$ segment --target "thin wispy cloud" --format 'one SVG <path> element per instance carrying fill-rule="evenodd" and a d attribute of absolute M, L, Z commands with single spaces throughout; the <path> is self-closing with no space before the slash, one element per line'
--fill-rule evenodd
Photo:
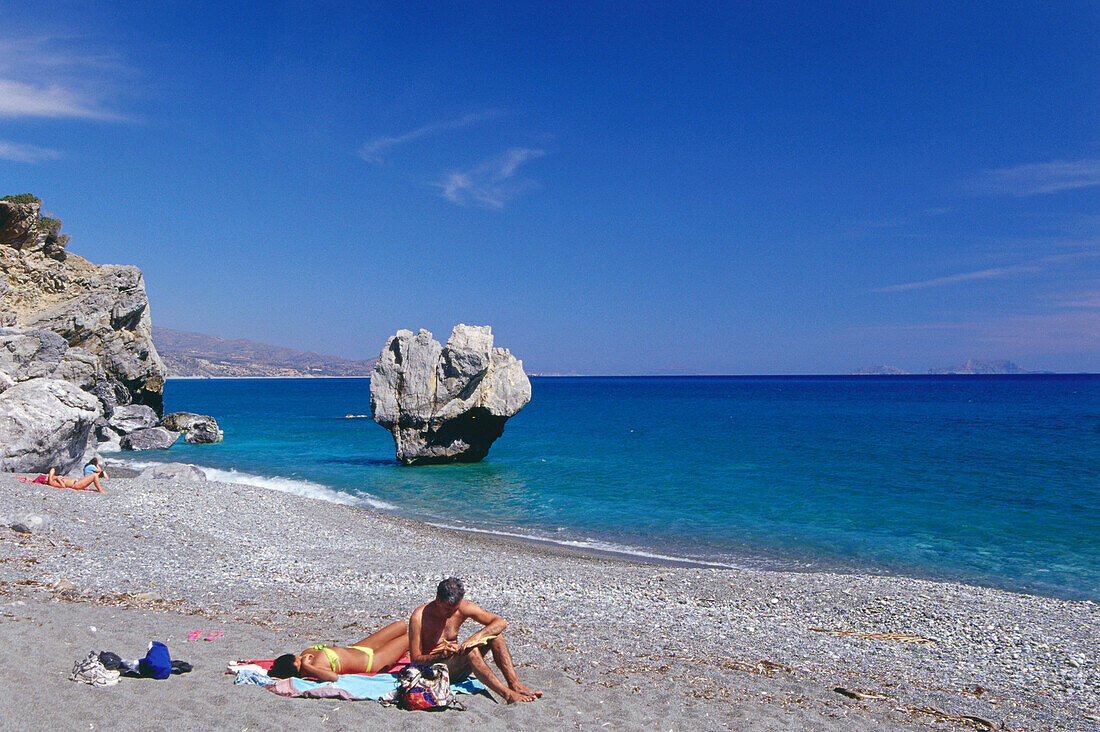
<path fill-rule="evenodd" d="M 1050 313 L 1021 314 L 959 321 L 905 324 L 886 326 L 875 326 L 853 329 L 862 337 L 884 338 L 893 334 L 902 335 L 911 349 L 917 343 L 923 344 L 929 352 L 947 347 L 960 352 L 1006 354 L 1013 359 L 1018 358 L 1017 354 L 1095 352 L 1100 344 L 1100 312 L 1084 309 Z"/>
<path fill-rule="evenodd" d="M 962 282 L 1000 278 L 1021 273 L 1038 271 L 1039 267 L 1032 265 L 1016 265 L 1018 266 L 1001 267 L 951 275 L 920 281 L 898 284 L 874 289 L 872 292 L 879 293 L 887 293 L 907 291 L 956 284 Z"/>
<path fill-rule="evenodd" d="M 16 143 L 0 140 L 0 159 L 15 162 L 34 163 L 61 158 L 61 153 L 55 150 L 24 144 Z"/>
<path fill-rule="evenodd" d="M 115 51 L 101 47 L 90 47 L 86 37 L 71 34 L 0 36 L 0 75 L 22 77 L 29 73 L 38 75 L 59 72 L 67 74 L 93 72 L 102 74 L 115 75 L 128 73 L 129 68 L 124 62 L 122 56 Z"/>
<path fill-rule="evenodd" d="M 100 102 L 84 94 L 78 90 L 59 85 L 38 85 L 0 78 L 0 117 L 8 118 L 29 117 L 58 118 L 72 118 L 116 121 L 123 120 L 122 116 L 103 107 Z"/>
<path fill-rule="evenodd" d="M 78 37 L 40 35 L 31 37 L 0 37 L 0 119 L 27 118 L 72 119 L 122 121 L 127 118 L 109 105 L 106 98 L 115 88 L 118 80 L 131 72 L 115 53 L 89 47 L 85 40 Z"/>
<path fill-rule="evenodd" d="M 534 181 L 514 179 L 516 174 L 521 165 L 528 161 L 546 155 L 544 150 L 521 148 L 513 148 L 503 155 L 489 159 L 468 170 L 451 172 L 439 186 L 442 190 L 442 195 L 448 200 L 460 205 L 475 204 L 498 209 L 502 208 L 505 202 L 520 192 L 535 185 Z"/>
<path fill-rule="evenodd" d="M 358 151 L 359 156 L 368 162 L 377 163 L 382 162 L 383 154 L 391 149 L 417 140 L 434 136 L 450 131 L 459 129 L 492 119 L 500 115 L 498 111 L 491 110 L 468 114 L 460 118 L 431 123 L 401 134 L 389 136 L 379 136 L 363 144 Z"/>
<path fill-rule="evenodd" d="M 1054 298 L 1052 304 L 1056 307 L 1061 309 L 1078 310 L 1100 310 L 1100 284 L 1093 284 L 1091 289 L 1086 289 L 1075 293 Z"/>
<path fill-rule="evenodd" d="M 909 291 L 951 285 L 965 282 L 1005 278 L 1023 274 L 1038 273 L 1056 265 L 1081 261 L 1100 257 L 1100 251 L 1092 249 L 1070 253 L 1050 255 L 1020 264 L 960 273 L 923 280 L 887 286 L 873 289 L 873 293 L 889 293 Z"/>
<path fill-rule="evenodd" d="M 1100 159 L 1083 159 L 1074 161 L 1054 161 L 986 171 L 977 177 L 972 183 L 972 188 L 978 193 L 986 195 L 1006 195 L 1022 197 L 1052 193 L 1100 185 Z"/>

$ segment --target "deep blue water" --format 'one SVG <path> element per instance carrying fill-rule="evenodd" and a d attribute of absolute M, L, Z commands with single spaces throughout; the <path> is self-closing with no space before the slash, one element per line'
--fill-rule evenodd
<path fill-rule="evenodd" d="M 369 414 L 369 380 L 170 380 L 164 390 L 167 411 L 192 411 L 214 415 L 227 434 L 223 443 L 117 456 L 135 460 L 177 460 L 236 472 L 235 479 L 354 501 L 438 523 L 604 547 L 747 566 L 847 569 L 959 580 L 1064 597 L 1100 600 L 1100 376 L 1028 376 L 1024 377 L 718 377 L 533 378 L 533 401 L 508 424 L 486 460 L 479 464 L 409 468 L 396 464 L 391 436 L 369 419 L 345 419 L 344 414 Z"/>

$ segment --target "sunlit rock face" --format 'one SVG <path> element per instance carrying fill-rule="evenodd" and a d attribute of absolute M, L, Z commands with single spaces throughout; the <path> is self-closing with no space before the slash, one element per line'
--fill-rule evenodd
<path fill-rule="evenodd" d="M 40 201 L 19 202 L 0 200 L 0 327 L 57 333 L 72 351 L 66 368 L 72 368 L 80 386 L 98 396 L 108 412 L 120 404 L 145 404 L 161 415 L 163 408 L 163 389 L 166 370 L 152 342 L 148 300 L 141 271 L 137 267 L 121 265 L 97 265 L 64 250 L 68 237 L 59 233 L 61 221 L 41 216 Z M 94 384 L 82 383 L 91 377 Z"/>
<path fill-rule="evenodd" d="M 490 327 L 459 324 L 454 329 L 446 345 L 442 346 L 423 328 L 416 335 L 408 330 L 400 330 L 388 340 L 380 355 L 371 378 L 370 400 L 374 420 L 390 432 L 395 441 L 397 459 L 408 465 L 479 461 L 486 456 L 493 442 L 502 434 L 505 422 L 531 400 L 531 384 L 521 364 L 507 349 L 494 346 Z"/>
<path fill-rule="evenodd" d="M 93 427 L 102 414 L 101 404 L 94 396 L 61 379 L 39 377 L 16 383 L 0 393 L 0 472 L 45 472 L 54 467 L 62 476 L 82 464 L 90 440 L 94 443 Z"/>

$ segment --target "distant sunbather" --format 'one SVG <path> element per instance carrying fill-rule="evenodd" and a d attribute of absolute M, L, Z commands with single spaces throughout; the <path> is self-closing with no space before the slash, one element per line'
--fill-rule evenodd
<path fill-rule="evenodd" d="M 51 468 L 46 477 L 46 484 L 56 488 L 66 488 L 78 490 L 92 490 L 102 493 L 105 492 L 100 484 L 100 472 L 94 472 L 79 479 L 72 479 L 57 475 L 55 469 Z M 94 484 L 94 489 L 87 487 Z"/>
<path fill-rule="evenodd" d="M 101 479 L 109 477 L 103 467 L 99 463 L 99 458 L 94 457 L 84 466 L 83 475 L 87 476 L 93 473 L 97 473 Z"/>
<path fill-rule="evenodd" d="M 325 681 L 336 681 L 340 674 L 374 673 L 396 662 L 408 651 L 409 641 L 406 623 L 396 620 L 382 629 L 353 645 L 348 647 L 318 645 L 312 646 L 298 654 L 285 654 L 277 658 L 269 672 L 271 678 L 282 678 L 310 676 Z"/>

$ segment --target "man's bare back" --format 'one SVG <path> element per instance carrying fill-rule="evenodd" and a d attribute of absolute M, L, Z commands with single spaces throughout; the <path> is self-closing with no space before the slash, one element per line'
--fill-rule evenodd
<path fill-rule="evenodd" d="M 450 578 L 440 583 L 436 599 L 419 607 L 413 612 L 409 625 L 410 655 L 413 663 L 421 665 L 442 662 L 448 666 L 452 681 L 461 681 L 472 674 L 510 704 L 519 701 L 532 701 L 542 695 L 542 691 L 534 691 L 519 681 L 502 633 L 508 625 L 504 619 L 464 599 L 464 589 L 459 579 Z M 461 643 L 458 642 L 458 633 L 464 622 L 471 618 L 484 626 Z M 484 660 L 489 653 L 504 677 L 503 683 Z"/>

